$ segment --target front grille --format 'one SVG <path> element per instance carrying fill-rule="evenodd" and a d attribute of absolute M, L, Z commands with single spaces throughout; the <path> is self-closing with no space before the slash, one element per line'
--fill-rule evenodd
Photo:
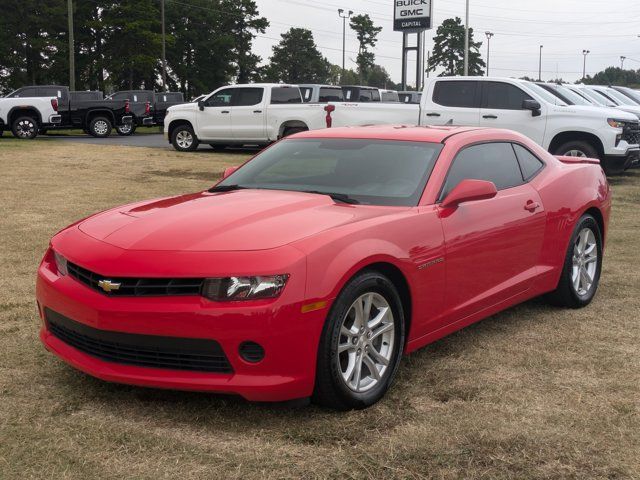
<path fill-rule="evenodd" d="M 109 296 L 177 296 L 200 295 L 203 281 L 205 281 L 201 278 L 133 278 L 129 277 L 115 278 L 97 274 L 68 261 L 67 266 L 69 275 L 92 289 Z M 100 286 L 99 281 L 109 280 L 113 284 L 119 285 L 117 289 L 106 290 Z"/>
<path fill-rule="evenodd" d="M 630 122 L 626 124 L 623 130 L 622 140 L 624 140 L 631 145 L 635 145 L 640 143 L 640 122 L 636 122 L 632 123 Z"/>
<path fill-rule="evenodd" d="M 144 367 L 164 369 L 209 372 L 231 374 L 233 370 L 224 352 L 218 342 L 211 340 L 133 334 L 101 330 L 82 324 L 49 309 L 45 309 L 48 329 L 58 339 L 84 353 L 108 362 Z"/>

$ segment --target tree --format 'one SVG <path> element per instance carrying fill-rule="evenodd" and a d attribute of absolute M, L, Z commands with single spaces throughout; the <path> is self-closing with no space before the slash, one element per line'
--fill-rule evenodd
<path fill-rule="evenodd" d="M 608 67 L 603 71 L 596 73 L 593 77 L 587 76 L 583 81 L 581 80 L 576 83 L 581 83 L 599 85 L 635 86 L 640 84 L 640 72 L 632 70 L 624 70 L 618 67 Z"/>
<path fill-rule="evenodd" d="M 355 31 L 359 44 L 359 50 L 356 62 L 358 66 L 361 84 L 367 76 L 369 71 L 375 65 L 375 54 L 368 49 L 375 48 L 377 41 L 377 37 L 383 27 L 376 27 L 367 13 L 363 15 L 357 15 L 351 18 L 350 23 L 350 28 Z"/>
<path fill-rule="evenodd" d="M 273 54 L 270 60 L 270 64 L 267 69 L 267 78 L 273 82 L 298 83 L 329 83 L 331 76 L 331 65 L 326 58 L 322 56 L 316 45 L 311 31 L 303 28 L 292 28 L 287 32 L 281 35 L 282 41 L 273 47 Z"/>
<path fill-rule="evenodd" d="M 439 66 L 446 70 L 440 75 L 464 75 L 464 57 L 465 29 L 460 18 L 456 17 L 455 19 L 447 19 L 438 27 L 434 41 L 433 51 L 429 61 L 428 70 L 433 71 Z M 469 28 L 469 75 L 483 75 L 486 64 L 481 58 L 480 49 L 482 42 L 473 42 L 473 29 Z"/>
<path fill-rule="evenodd" d="M 368 70 L 368 75 L 366 81 L 366 85 L 386 89 L 397 89 L 398 86 L 391 80 L 390 76 L 384 67 L 378 65 L 374 65 Z"/>

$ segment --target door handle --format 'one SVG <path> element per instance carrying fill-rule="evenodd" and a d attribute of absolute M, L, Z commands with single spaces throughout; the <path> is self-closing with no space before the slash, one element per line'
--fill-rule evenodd
<path fill-rule="evenodd" d="M 254 110 L 253 112 L 254 114 L 258 114 L 262 113 L 262 110 Z"/>
<path fill-rule="evenodd" d="M 484 115 L 483 118 L 486 119 L 496 119 L 499 117 L 497 116 L 492 114 L 490 115 Z"/>
<path fill-rule="evenodd" d="M 426 116 L 429 117 L 439 117 L 442 115 L 438 113 L 427 113 Z"/>
<path fill-rule="evenodd" d="M 540 208 L 540 204 L 536 202 L 529 200 L 531 201 L 528 201 L 524 208 L 528 211 L 532 213 L 536 211 L 536 210 Z"/>
<path fill-rule="evenodd" d="M 231 112 L 229 111 L 221 111 L 221 114 L 228 114 Z"/>

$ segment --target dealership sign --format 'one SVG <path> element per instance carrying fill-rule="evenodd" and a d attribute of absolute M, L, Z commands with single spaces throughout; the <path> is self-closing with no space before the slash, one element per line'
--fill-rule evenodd
<path fill-rule="evenodd" d="M 430 29 L 432 25 L 431 21 L 432 15 L 432 4 L 433 0 L 394 0 L 394 31 L 420 31 Z"/>

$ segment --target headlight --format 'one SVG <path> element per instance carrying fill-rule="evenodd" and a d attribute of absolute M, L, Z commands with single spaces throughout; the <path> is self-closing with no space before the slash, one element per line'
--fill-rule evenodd
<path fill-rule="evenodd" d="M 611 118 L 610 117 L 607 121 L 610 126 L 614 128 L 624 128 L 628 122 Z"/>
<path fill-rule="evenodd" d="M 58 253 L 54 251 L 54 257 L 57 270 L 58 274 L 62 276 L 66 275 L 68 274 L 67 261 L 63 256 Z"/>
<path fill-rule="evenodd" d="M 202 294 L 205 297 L 217 301 L 237 301 L 270 298 L 274 298 L 280 295 L 288 279 L 289 275 L 275 275 L 271 276 L 237 277 L 215 278 L 206 279 L 203 285 Z"/>

